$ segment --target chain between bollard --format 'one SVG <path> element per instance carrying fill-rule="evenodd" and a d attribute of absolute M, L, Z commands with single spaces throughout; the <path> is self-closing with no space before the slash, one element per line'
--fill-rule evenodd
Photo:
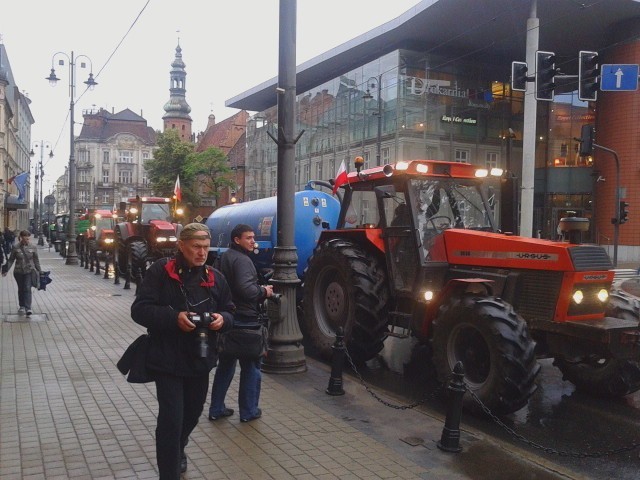
<path fill-rule="evenodd" d="M 560 450 L 545 446 L 528 439 L 521 434 L 517 433 L 514 429 L 508 426 L 494 414 L 491 411 L 469 387 L 465 382 L 465 388 L 469 393 L 473 399 L 481 408 L 484 413 L 488 416 L 499 426 L 512 436 L 522 442 L 532 447 L 547 453 L 564 457 L 581 458 L 599 458 L 631 451 L 640 447 L 640 442 L 635 442 L 628 446 L 608 450 L 589 452 L 575 452 L 564 450 Z"/>
<path fill-rule="evenodd" d="M 345 355 L 353 371 L 358 378 L 361 384 L 365 389 L 373 398 L 387 407 L 399 410 L 406 410 L 415 408 L 420 405 L 424 404 L 430 398 L 435 397 L 440 389 L 435 391 L 430 394 L 426 394 L 423 399 L 411 404 L 405 405 L 399 405 L 391 403 L 383 399 L 376 394 L 366 382 L 357 369 L 348 351 L 345 347 Z"/>

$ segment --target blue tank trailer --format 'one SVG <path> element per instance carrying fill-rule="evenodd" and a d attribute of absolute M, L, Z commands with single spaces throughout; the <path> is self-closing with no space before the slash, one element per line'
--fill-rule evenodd
<path fill-rule="evenodd" d="M 238 224 L 247 224 L 254 229 L 258 247 L 252 257 L 257 270 L 263 275 L 273 269 L 273 259 L 274 249 L 277 245 L 277 196 L 262 199 L 227 205 L 214 211 L 205 222 L 211 233 L 211 245 L 207 263 L 215 265 L 216 259 L 229 247 L 231 230 Z M 341 203 L 330 194 L 314 189 L 315 182 L 310 182 L 304 189 L 295 193 L 295 202 L 294 239 L 298 257 L 297 274 L 301 278 L 311 255 L 323 230 L 336 228 Z"/>

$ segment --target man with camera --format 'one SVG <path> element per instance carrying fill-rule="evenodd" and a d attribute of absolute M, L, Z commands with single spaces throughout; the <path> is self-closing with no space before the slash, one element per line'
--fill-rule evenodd
<path fill-rule="evenodd" d="M 220 272 L 205 264 L 210 244 L 210 233 L 208 227 L 199 223 L 192 223 L 185 226 L 180 234 L 177 255 L 171 259 L 162 259 L 154 263 L 146 273 L 131 308 L 131 314 L 134 321 L 148 329 L 151 339 L 147 359 L 147 370 L 152 373 L 155 381 L 159 406 L 156 433 L 156 451 L 160 480 L 177 479 L 187 468 L 187 458 L 184 450 L 203 410 L 208 391 L 209 373 L 217 361 L 216 343 L 217 333 L 232 328 L 234 307 L 229 286 Z"/>
<path fill-rule="evenodd" d="M 254 328 L 260 325 L 259 304 L 267 298 L 273 296 L 273 285 L 262 286 L 258 284 L 257 270 L 248 254 L 255 249 L 255 233 L 249 225 L 240 224 L 235 226 L 231 233 L 231 241 L 228 250 L 221 255 L 220 269 L 229 282 L 236 309 L 234 319 L 234 326 Z M 241 371 L 238 398 L 240 421 L 247 422 L 260 418 L 263 412 L 258 407 L 261 384 L 261 375 L 260 366 L 263 359 L 259 356 L 254 358 L 239 358 Z M 208 418 L 212 421 L 233 415 L 234 411 L 225 405 L 225 396 L 235 373 L 237 358 L 223 354 L 216 369 L 212 388 L 210 409 Z"/>

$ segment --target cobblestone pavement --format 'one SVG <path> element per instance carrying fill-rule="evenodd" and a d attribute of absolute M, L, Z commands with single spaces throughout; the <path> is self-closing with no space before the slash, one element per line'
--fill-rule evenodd
<path fill-rule="evenodd" d="M 157 405 L 154 384 L 132 385 L 114 367 L 126 346 L 144 330 L 130 319 L 129 311 L 136 285 L 130 291 L 79 266 L 67 266 L 57 252 L 40 247 L 42 269 L 51 271 L 53 282 L 45 291 L 34 291 L 33 316 L 29 319 L 17 315 L 17 289 L 11 273 L 0 281 L 0 479 L 140 479 L 157 477 L 154 435 Z M 307 357 L 307 372 L 293 375 L 263 375 L 261 402 L 264 417 L 251 423 L 240 423 L 237 415 L 211 423 L 203 416 L 186 449 L 190 464 L 184 479 L 409 479 L 428 478 L 467 479 L 546 479 L 579 477 L 530 454 L 492 441 L 480 433 L 462 429 L 462 454 L 443 453 L 435 446 L 442 432 L 443 420 L 440 414 L 423 409 L 401 411 L 388 408 L 372 399 L 357 381 L 345 375 L 345 396 L 326 396 L 330 367 Z M 232 406 L 237 400 L 237 377 L 229 393 L 228 405 Z M 403 402 L 390 393 L 380 392 L 392 401 Z"/>

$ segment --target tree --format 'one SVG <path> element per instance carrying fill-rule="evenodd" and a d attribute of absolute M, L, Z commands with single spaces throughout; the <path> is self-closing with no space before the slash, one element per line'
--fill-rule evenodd
<path fill-rule="evenodd" d="M 232 170 L 228 166 L 228 161 L 226 155 L 219 149 L 215 147 L 211 147 L 202 152 L 195 152 L 188 155 L 183 171 L 184 172 L 185 182 L 188 186 L 188 194 L 193 196 L 193 205 L 199 205 L 201 196 L 219 198 L 221 189 L 227 187 L 232 189 L 237 188 L 235 180 L 231 174 Z"/>
<path fill-rule="evenodd" d="M 176 130 L 168 130 L 165 132 L 158 132 L 157 136 L 158 148 L 154 151 L 153 158 L 145 162 L 144 167 L 147 172 L 149 180 L 156 195 L 166 197 L 172 197 L 176 179 L 178 175 L 183 179 L 185 166 L 187 162 L 187 158 L 193 151 L 193 145 L 181 140 Z"/>

